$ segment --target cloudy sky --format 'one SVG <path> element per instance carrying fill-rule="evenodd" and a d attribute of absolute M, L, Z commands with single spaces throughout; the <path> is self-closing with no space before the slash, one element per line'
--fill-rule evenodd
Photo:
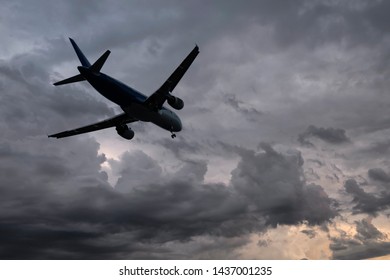
<path fill-rule="evenodd" d="M 389 1 L 273 1 L 87 1 L 0 1 L 0 121 L 0 259 L 347 259 L 390 258 L 390 116 L 390 40 Z M 86 82 L 54 88 L 52 83 L 77 73 L 78 61 L 67 37 L 74 38 L 91 62 L 109 48 L 112 52 L 102 71 L 149 95 L 157 89 L 197 43 L 201 53 L 173 93 L 185 101 L 185 108 L 179 112 L 184 128 L 174 140 L 169 133 L 151 124 L 138 123 L 131 125 L 136 135 L 132 141 L 123 140 L 113 129 L 62 139 L 48 139 L 47 135 L 89 124 L 114 115 L 121 110 L 101 96 Z"/>

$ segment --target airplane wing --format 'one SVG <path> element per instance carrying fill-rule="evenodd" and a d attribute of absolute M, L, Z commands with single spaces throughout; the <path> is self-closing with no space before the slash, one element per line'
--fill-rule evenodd
<path fill-rule="evenodd" d="M 70 130 L 51 135 L 47 137 L 62 138 L 76 135 L 90 132 L 104 129 L 124 124 L 139 121 L 136 119 L 132 118 L 125 113 L 123 113 L 108 119 L 89 125 L 72 130 Z"/>
<path fill-rule="evenodd" d="M 182 62 L 171 75 L 164 83 L 159 89 L 146 99 L 145 103 L 148 107 L 161 109 L 163 104 L 166 100 L 168 94 L 173 91 L 176 86 L 184 75 L 195 59 L 199 52 L 199 47 L 196 45 L 195 47 Z"/>

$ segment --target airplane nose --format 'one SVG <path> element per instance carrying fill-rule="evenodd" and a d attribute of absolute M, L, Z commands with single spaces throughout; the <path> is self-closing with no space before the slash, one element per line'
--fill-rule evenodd
<path fill-rule="evenodd" d="M 172 123 L 172 131 L 177 132 L 181 131 L 182 129 L 182 124 L 180 119 L 175 113 L 174 118 L 174 119 Z"/>

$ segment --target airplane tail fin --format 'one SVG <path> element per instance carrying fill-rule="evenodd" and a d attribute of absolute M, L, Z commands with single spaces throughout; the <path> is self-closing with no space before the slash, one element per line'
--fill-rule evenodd
<path fill-rule="evenodd" d="M 89 67 L 91 66 L 90 62 L 88 60 L 84 55 L 78 46 L 72 38 L 69 38 L 70 41 L 80 61 L 82 65 L 82 66 Z"/>
<path fill-rule="evenodd" d="M 87 58 L 84 55 L 78 46 L 73 39 L 69 38 L 70 41 L 80 61 L 83 66 L 87 67 L 96 73 L 99 73 L 110 53 L 109 49 L 95 62 L 91 65 Z M 74 76 L 55 83 L 54 84 L 55 86 L 72 83 L 78 82 L 86 80 L 81 74 L 79 74 Z"/>

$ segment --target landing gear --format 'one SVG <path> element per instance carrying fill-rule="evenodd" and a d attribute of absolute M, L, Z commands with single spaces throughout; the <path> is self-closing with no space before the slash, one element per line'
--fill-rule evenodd
<path fill-rule="evenodd" d="M 171 131 L 170 129 L 171 135 L 172 140 L 173 139 L 176 138 L 176 135 L 173 131 L 173 126 L 171 126 Z"/>

